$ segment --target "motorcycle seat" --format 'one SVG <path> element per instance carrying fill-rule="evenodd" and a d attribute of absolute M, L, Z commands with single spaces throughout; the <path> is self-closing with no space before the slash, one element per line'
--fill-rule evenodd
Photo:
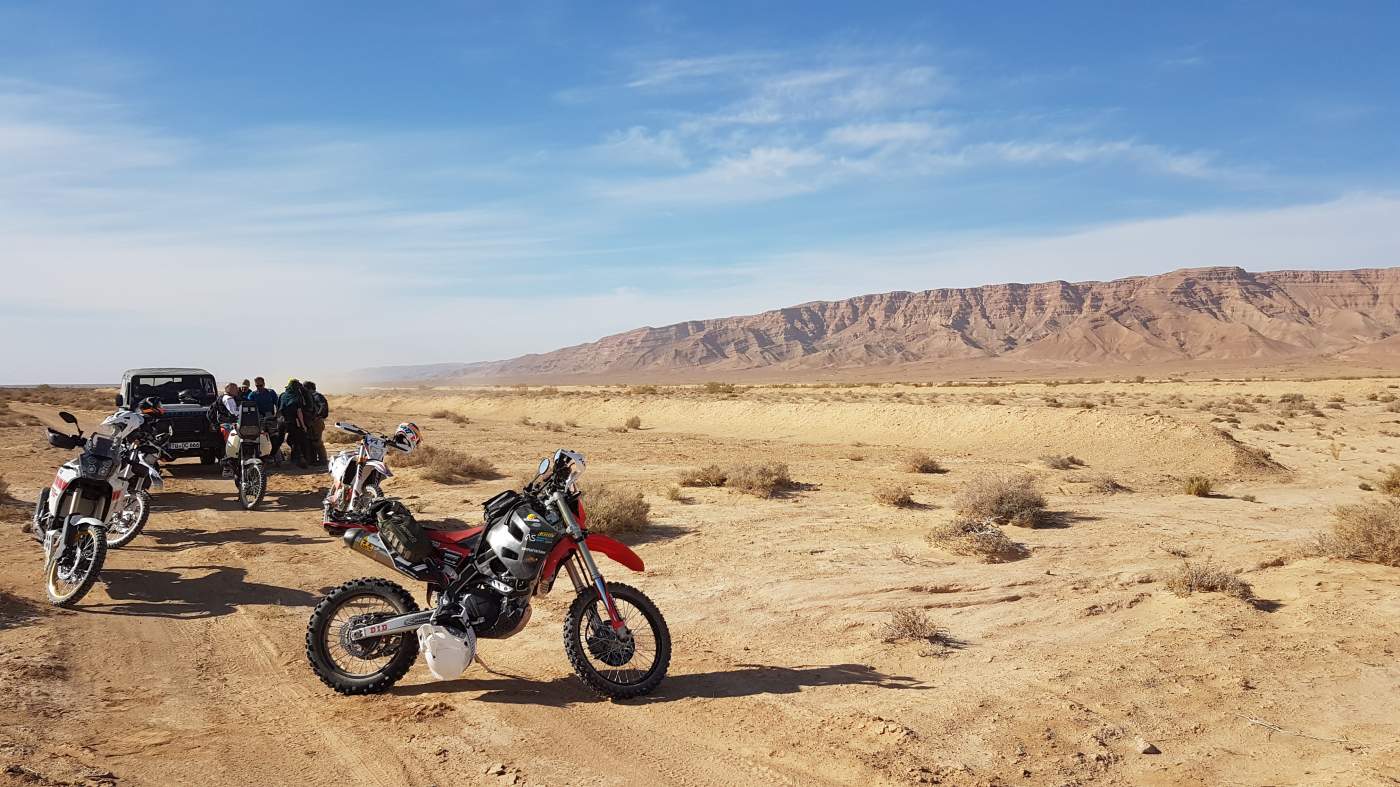
<path fill-rule="evenodd" d="M 464 528 L 438 529 L 426 524 L 423 529 L 432 541 L 439 543 L 448 543 L 459 546 L 472 547 L 479 539 L 485 527 L 479 526 Z"/>

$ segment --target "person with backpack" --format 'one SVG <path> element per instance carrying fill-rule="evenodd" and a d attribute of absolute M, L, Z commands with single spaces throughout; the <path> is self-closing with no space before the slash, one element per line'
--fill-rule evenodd
<path fill-rule="evenodd" d="M 304 413 L 307 430 L 306 439 L 309 463 L 318 467 L 327 464 L 328 458 L 323 438 L 326 420 L 329 414 L 328 402 L 325 396 L 319 393 L 314 382 L 305 381 L 303 387 L 309 398 L 309 404 Z"/>
<path fill-rule="evenodd" d="M 278 408 L 284 424 L 285 441 L 289 447 L 290 455 L 289 460 L 303 470 L 308 467 L 307 460 L 305 414 L 305 391 L 301 383 L 293 377 L 288 382 L 278 401 Z"/>

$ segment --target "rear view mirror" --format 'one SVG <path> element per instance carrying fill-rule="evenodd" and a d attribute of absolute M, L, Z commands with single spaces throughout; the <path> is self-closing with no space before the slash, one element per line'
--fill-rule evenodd
<path fill-rule="evenodd" d="M 59 416 L 63 421 L 76 426 L 78 423 L 77 418 L 67 411 L 60 411 Z"/>
<path fill-rule="evenodd" d="M 537 470 L 537 477 L 546 475 L 545 474 L 550 470 L 551 462 L 549 458 L 545 458 L 541 460 Z"/>
<path fill-rule="evenodd" d="M 124 402 L 124 397 L 120 394 L 115 395 L 115 406 L 119 407 L 119 408 L 123 406 Z"/>

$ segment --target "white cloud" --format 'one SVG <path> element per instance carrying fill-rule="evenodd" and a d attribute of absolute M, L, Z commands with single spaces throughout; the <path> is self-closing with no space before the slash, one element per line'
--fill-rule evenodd
<path fill-rule="evenodd" d="M 674 131 L 668 130 L 652 133 L 644 126 L 634 126 L 622 131 L 616 131 L 608 135 L 604 142 L 594 147 L 593 152 L 601 161 L 636 166 L 655 166 L 681 168 L 690 165 L 690 160 Z"/>
<path fill-rule="evenodd" d="M 839 146 L 857 149 L 867 149 L 891 145 L 911 144 L 934 141 L 939 142 L 945 141 L 951 135 L 948 131 L 924 122 L 906 122 L 882 122 L 860 123 L 837 126 L 827 131 L 825 137 L 828 142 Z"/>
<path fill-rule="evenodd" d="M 738 155 L 721 158 L 703 170 L 679 176 L 637 179 L 626 183 L 604 185 L 600 191 L 607 196 L 633 202 L 653 204 L 724 204 L 770 200 L 814 191 L 835 175 L 826 158 L 816 151 L 774 147 L 757 147 Z"/>

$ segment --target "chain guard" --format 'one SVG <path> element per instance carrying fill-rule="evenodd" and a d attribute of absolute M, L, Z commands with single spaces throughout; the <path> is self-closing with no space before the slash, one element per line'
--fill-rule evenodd
<path fill-rule="evenodd" d="M 371 613 L 352 617 L 342 628 L 339 637 L 341 644 L 349 653 L 357 658 L 368 660 L 386 657 L 394 653 L 399 643 L 399 635 L 379 637 L 355 641 L 350 638 L 351 632 L 368 625 L 395 617 L 393 614 Z"/>

